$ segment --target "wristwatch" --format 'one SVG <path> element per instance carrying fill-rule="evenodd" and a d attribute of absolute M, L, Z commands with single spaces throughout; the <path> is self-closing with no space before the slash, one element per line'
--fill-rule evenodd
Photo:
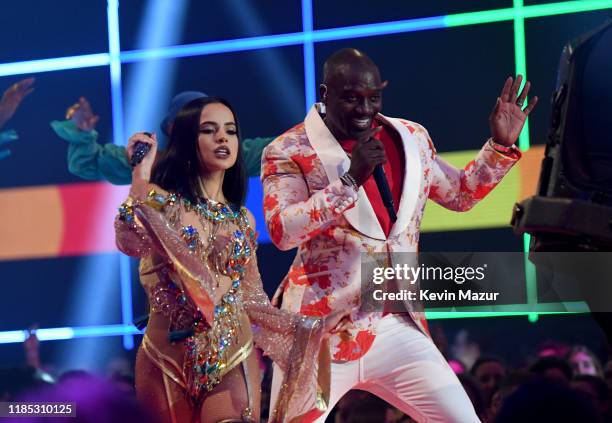
<path fill-rule="evenodd" d="M 353 188 L 353 189 L 356 193 L 359 189 L 358 185 L 356 181 L 352 175 L 347 171 L 345 174 L 340 177 L 340 179 L 343 185 Z"/>

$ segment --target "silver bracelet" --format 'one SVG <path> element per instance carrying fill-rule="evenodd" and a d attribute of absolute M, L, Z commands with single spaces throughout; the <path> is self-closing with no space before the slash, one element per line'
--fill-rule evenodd
<path fill-rule="evenodd" d="M 339 178 L 341 181 L 345 186 L 353 188 L 356 193 L 359 189 L 359 188 L 356 181 L 353 176 L 347 172 Z"/>

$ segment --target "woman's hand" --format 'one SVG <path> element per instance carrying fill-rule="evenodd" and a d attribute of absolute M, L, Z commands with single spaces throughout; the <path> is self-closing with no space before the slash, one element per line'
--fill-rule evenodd
<path fill-rule="evenodd" d="M 349 328 L 352 323 L 349 316 L 351 312 L 348 310 L 337 310 L 332 312 L 324 318 L 325 331 L 324 338 L 328 338 L 332 334 L 333 334 L 345 331 Z"/>
<path fill-rule="evenodd" d="M 149 152 L 145 155 L 143 160 L 139 164 L 134 167 L 132 175 L 133 182 L 138 180 L 150 182 L 151 172 L 157 153 L 157 139 L 155 134 L 150 135 L 143 132 L 134 134 L 129 140 L 127 148 L 128 159 L 131 160 L 131 158 L 134 153 L 134 149 L 137 142 L 142 142 L 149 145 L 151 147 Z"/>

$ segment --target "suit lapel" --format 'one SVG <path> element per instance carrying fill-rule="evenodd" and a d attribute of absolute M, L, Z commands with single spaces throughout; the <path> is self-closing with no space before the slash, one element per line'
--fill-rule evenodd
<path fill-rule="evenodd" d="M 411 219 L 414 213 L 423 180 L 422 175 L 422 164 L 420 159 L 419 146 L 419 141 L 399 120 L 378 115 L 394 128 L 399 134 L 401 138 L 404 151 L 405 163 L 403 187 L 397 214 L 397 220 L 393 225 L 390 232 L 390 237 L 395 236 L 404 231 Z"/>
<path fill-rule="evenodd" d="M 331 133 L 322 120 L 315 105 L 311 109 L 305 119 L 305 128 L 308 139 L 318 157 L 321 161 L 329 181 L 332 182 L 337 180 L 350 168 L 350 159 L 339 143 Z M 358 193 L 358 198 L 354 207 L 344 212 L 344 215 L 348 222 L 358 231 L 369 237 L 381 240 L 387 240 L 372 206 L 362 186 Z"/>

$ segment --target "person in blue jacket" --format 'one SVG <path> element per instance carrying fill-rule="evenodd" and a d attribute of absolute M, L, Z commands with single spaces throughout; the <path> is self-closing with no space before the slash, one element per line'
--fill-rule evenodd
<path fill-rule="evenodd" d="M 98 132 L 94 129 L 99 120 L 99 116 L 95 115 L 87 99 L 81 97 L 78 102 L 68 108 L 65 121 L 52 121 L 51 125 L 56 134 L 69 143 L 68 152 L 68 168 L 71 173 L 83 179 L 90 180 L 106 180 L 113 184 L 120 185 L 131 184 L 132 169 L 128 161 L 125 147 L 110 143 L 102 144 L 98 142 Z M 275 138 L 257 137 L 243 140 L 242 148 L 248 176 L 258 176 L 260 172 L 260 163 L 262 150 Z M 182 107 L 191 101 L 208 95 L 197 91 L 186 91 L 178 94 L 172 99 L 166 115 L 160 125 L 161 131 L 169 138 L 174 120 Z"/>

